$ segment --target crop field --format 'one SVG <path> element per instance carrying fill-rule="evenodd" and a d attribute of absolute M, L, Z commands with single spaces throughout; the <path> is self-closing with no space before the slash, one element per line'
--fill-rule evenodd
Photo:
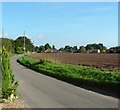
<path fill-rule="evenodd" d="M 110 90 L 117 90 L 117 88 L 119 87 L 120 81 L 119 83 L 120 77 L 120 76 L 119 72 L 111 71 L 107 71 L 102 69 L 92 68 L 93 67 L 78 66 L 67 64 L 62 64 L 57 62 L 53 60 L 46 59 L 42 60 L 32 58 L 26 55 L 24 56 L 19 58 L 17 61 L 21 64 L 36 71 L 49 76 L 65 81 L 76 85 L 79 86 L 83 85 L 103 88 Z"/>
<path fill-rule="evenodd" d="M 78 65 L 89 66 L 99 68 L 103 68 L 109 70 L 116 70 L 120 71 L 120 67 L 119 62 L 120 58 L 120 54 L 89 54 L 73 53 L 38 53 L 30 55 L 30 57 L 38 59 L 45 59 L 45 58 L 54 60 L 58 62 L 59 63 L 71 64 Z"/>

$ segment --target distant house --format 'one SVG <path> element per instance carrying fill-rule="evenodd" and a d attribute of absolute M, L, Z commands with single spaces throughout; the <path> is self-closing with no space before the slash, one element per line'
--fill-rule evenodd
<path fill-rule="evenodd" d="M 92 50 L 87 50 L 87 53 L 92 53 Z"/>
<path fill-rule="evenodd" d="M 43 52 L 47 53 L 57 53 L 57 50 L 55 49 L 48 49 Z"/>
<path fill-rule="evenodd" d="M 47 53 L 51 53 L 51 49 L 48 49 L 43 52 Z"/>
<path fill-rule="evenodd" d="M 95 49 L 94 48 L 93 53 L 100 53 L 100 49 Z"/>
<path fill-rule="evenodd" d="M 94 49 L 92 50 L 87 50 L 87 53 L 100 53 L 100 49 Z"/>
<path fill-rule="evenodd" d="M 102 50 L 102 53 L 106 53 L 106 50 Z"/>
<path fill-rule="evenodd" d="M 53 53 L 57 53 L 58 52 L 57 49 L 51 49 L 52 54 Z"/>

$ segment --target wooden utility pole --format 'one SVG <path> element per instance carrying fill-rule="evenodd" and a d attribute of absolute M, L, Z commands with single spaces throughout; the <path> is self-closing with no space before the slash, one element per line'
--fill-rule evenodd
<path fill-rule="evenodd" d="M 4 29 L 2 27 L 2 38 L 4 38 Z"/>
<path fill-rule="evenodd" d="M 26 50 L 25 45 L 25 30 L 24 32 L 24 55 Z"/>
<path fill-rule="evenodd" d="M 33 53 L 34 51 L 34 40 L 33 42 Z"/>

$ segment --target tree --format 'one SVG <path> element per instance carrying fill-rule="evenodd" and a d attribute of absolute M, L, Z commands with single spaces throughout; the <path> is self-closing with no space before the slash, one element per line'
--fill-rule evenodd
<path fill-rule="evenodd" d="M 64 48 L 62 47 L 57 51 L 63 52 L 64 50 Z"/>
<path fill-rule="evenodd" d="M 73 49 L 73 52 L 77 52 L 78 49 L 77 46 L 75 46 L 71 49 Z"/>
<path fill-rule="evenodd" d="M 72 47 L 71 47 L 68 45 L 66 45 L 64 49 L 66 53 L 67 52 L 72 52 Z"/>
<path fill-rule="evenodd" d="M 39 48 L 39 51 L 37 52 L 41 52 L 40 53 L 45 51 L 45 48 L 42 44 Z"/>
<path fill-rule="evenodd" d="M 13 40 L 6 38 L 1 38 L 2 43 L 2 47 L 3 45 L 9 53 L 15 52 L 14 51 L 14 44 L 12 44 L 12 42 Z"/>
<path fill-rule="evenodd" d="M 86 48 L 85 46 L 86 50 L 91 50 L 92 44 L 87 44 Z"/>
<path fill-rule="evenodd" d="M 109 50 L 108 53 L 120 53 L 120 46 L 115 46 L 117 47 L 112 47 L 109 49 L 107 50 Z"/>
<path fill-rule="evenodd" d="M 12 46 L 12 53 L 15 53 L 15 40 L 11 39 L 10 39 Z"/>
<path fill-rule="evenodd" d="M 35 46 L 35 52 L 39 52 L 39 47 L 37 46 Z"/>
<path fill-rule="evenodd" d="M 27 53 L 28 51 L 31 52 L 33 51 L 33 45 L 30 39 L 25 36 L 19 36 L 21 37 L 18 37 L 15 41 L 15 50 L 16 54 L 18 50 L 17 50 L 19 46 L 20 49 L 21 47 L 23 51 L 24 48 L 24 37 L 25 37 L 25 48 Z"/>
<path fill-rule="evenodd" d="M 23 54 L 24 52 L 23 48 L 21 47 L 16 47 L 15 50 L 16 53 L 19 54 Z"/>
<path fill-rule="evenodd" d="M 86 48 L 85 46 L 86 50 L 89 50 L 100 49 L 101 52 L 105 52 L 107 48 L 101 43 L 97 44 L 96 43 L 92 44 L 87 44 Z"/>
<path fill-rule="evenodd" d="M 19 82 L 15 81 L 14 75 L 12 74 L 12 70 L 11 66 L 10 59 L 9 55 L 5 48 L 3 46 L 2 51 L 2 68 L 1 66 L 2 70 L 2 97 L 7 99 L 9 97 L 13 94 L 14 95 L 16 95 L 16 89 L 18 85 L 18 83 Z"/>
<path fill-rule="evenodd" d="M 51 47 L 47 42 L 44 47 L 46 49 L 44 50 L 51 49 Z"/>
<path fill-rule="evenodd" d="M 86 53 L 86 48 L 84 46 L 80 46 L 80 53 Z"/>
<path fill-rule="evenodd" d="M 53 50 L 57 50 L 55 47 L 55 45 L 53 45 L 52 48 Z"/>

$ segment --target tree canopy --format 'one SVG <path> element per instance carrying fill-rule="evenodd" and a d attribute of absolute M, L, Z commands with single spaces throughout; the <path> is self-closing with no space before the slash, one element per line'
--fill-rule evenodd
<path fill-rule="evenodd" d="M 33 52 L 33 51 L 41 53 L 40 52 L 65 52 L 80 53 L 86 53 L 89 51 L 87 50 L 92 51 L 93 51 L 94 54 L 94 50 L 99 49 L 100 51 L 100 53 L 106 53 L 104 52 L 111 53 L 120 53 L 120 46 L 114 47 L 112 47 L 109 49 L 101 43 L 95 44 L 97 43 L 89 44 L 85 45 L 87 46 L 81 46 L 80 44 L 79 48 L 76 46 L 65 45 L 65 46 L 58 49 L 56 49 L 55 45 L 52 45 L 52 46 L 48 43 L 47 43 L 44 45 L 37 46 L 33 45 L 33 44 L 30 38 L 29 38 L 25 36 L 19 36 L 18 38 L 14 40 L 6 38 L 0 38 L 1 41 L 2 39 L 2 44 L 6 49 L 8 52 L 13 53 L 22 54 L 24 51 L 24 37 L 25 39 L 25 51 L 28 52 Z"/>
<path fill-rule="evenodd" d="M 3 45 L 5 49 L 10 53 L 14 52 L 14 44 L 13 42 L 12 44 L 13 40 L 6 38 L 0 38 L 0 39 L 2 42 L 2 47 Z"/>
<path fill-rule="evenodd" d="M 100 49 L 102 51 L 106 49 L 108 49 L 101 43 L 97 44 L 96 43 L 92 44 L 87 44 L 86 48 L 85 46 L 86 50 L 96 49 Z"/>
<path fill-rule="evenodd" d="M 18 53 L 23 53 L 24 49 L 24 37 L 25 37 L 25 51 L 28 52 L 28 51 L 31 52 L 33 51 L 33 45 L 30 39 L 25 36 L 19 36 L 21 37 L 18 37 L 15 41 L 15 52 Z"/>

